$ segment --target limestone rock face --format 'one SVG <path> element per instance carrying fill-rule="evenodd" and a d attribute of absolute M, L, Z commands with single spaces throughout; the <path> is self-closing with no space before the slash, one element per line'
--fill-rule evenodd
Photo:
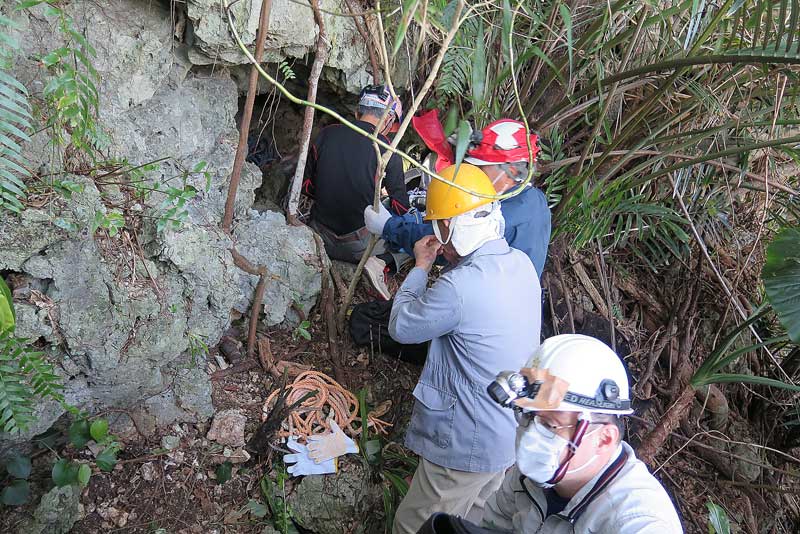
<path fill-rule="evenodd" d="M 307 227 L 287 226 L 283 214 L 267 211 L 240 222 L 234 229 L 234 237 L 237 243 L 237 250 L 252 261 L 267 267 L 269 274 L 264 296 L 263 310 L 266 315 L 265 322 L 269 325 L 279 324 L 287 318 L 296 319 L 296 314 L 291 308 L 293 301 L 306 313 L 312 307 L 321 289 L 321 280 L 319 258 L 311 230 Z M 240 279 L 241 286 L 239 293 L 242 297 L 237 303 L 237 309 L 244 311 L 248 309 L 259 277 L 243 273 Z"/>
<path fill-rule="evenodd" d="M 39 206 L 29 206 L 19 217 L 0 213 L 0 271 L 28 284 L 14 288 L 21 334 L 43 343 L 64 380 L 66 400 L 89 411 L 122 406 L 150 424 L 207 420 L 214 412 L 202 344 L 213 347 L 230 324 L 232 311 L 246 309 L 256 282 L 234 265 L 230 251 L 235 242 L 250 262 L 266 265 L 273 277 L 269 280 L 265 302 L 268 325 L 296 321 L 293 301 L 306 310 L 313 305 L 321 285 L 315 244 L 309 229 L 288 227 L 281 214 L 251 210 L 262 173 L 253 164 L 245 163 L 235 205 L 235 233 L 233 239 L 219 229 L 238 140 L 236 121 L 239 91 L 224 68 L 201 68 L 189 62 L 190 45 L 174 41 L 172 15 L 161 3 L 121 0 L 108 3 L 76 0 L 60 5 L 98 52 L 92 61 L 100 76 L 100 124 L 110 140 L 103 155 L 136 166 L 159 162 L 137 179 L 147 188 L 160 184 L 195 187 L 197 194 L 186 203 L 187 216 L 180 228 L 157 229 L 155 222 L 164 212 L 165 194 L 152 192 L 146 197 L 133 197 L 125 175 L 111 180 L 76 170 L 76 163 L 56 157 L 45 128 L 22 147 L 41 174 L 71 182 L 72 195 L 53 195 Z M 13 62 L 12 74 L 35 95 L 40 93 L 51 76 L 36 59 L 65 44 L 56 20 L 41 7 L 12 12 L 0 4 L 0 11 L 18 24 L 14 35 L 24 46 Z M 59 404 L 41 403 L 38 423 L 16 441 L 43 431 L 64 413 Z M 96 219 L 122 206 L 126 230 L 114 236 L 96 228 Z M 63 174 L 65 166 L 78 174 Z"/>
<path fill-rule="evenodd" d="M 247 64 L 247 59 L 232 39 L 221 0 L 189 0 L 187 4 L 187 15 L 192 24 L 193 47 L 189 50 L 189 58 L 194 64 L 202 65 L 220 62 L 231 64 Z M 366 69 L 369 59 L 366 47 L 351 17 L 339 17 L 323 11 L 323 19 L 332 48 L 326 65 L 329 81 L 337 84 L 352 93 L 356 93 L 365 85 L 371 82 L 371 76 Z M 273 0 L 265 49 L 265 61 L 278 62 L 287 57 L 302 59 L 308 54 L 314 52 L 317 32 L 310 7 L 301 6 L 291 0 Z M 261 0 L 241 0 L 232 7 L 237 30 L 243 42 L 252 48 L 255 41 L 261 6 Z M 345 2 L 341 0 L 321 0 L 320 9 L 335 12 L 348 13 Z"/>

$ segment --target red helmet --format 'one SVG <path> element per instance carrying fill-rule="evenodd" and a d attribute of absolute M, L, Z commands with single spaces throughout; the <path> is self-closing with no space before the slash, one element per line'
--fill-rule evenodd
<path fill-rule="evenodd" d="M 473 132 L 472 141 L 467 151 L 464 161 L 477 166 L 529 161 L 529 153 L 526 138 L 526 129 L 524 123 L 509 119 L 501 119 L 488 125 L 481 132 Z M 530 133 L 530 140 L 534 162 L 536 161 L 539 150 L 538 143 L 538 136 Z"/>

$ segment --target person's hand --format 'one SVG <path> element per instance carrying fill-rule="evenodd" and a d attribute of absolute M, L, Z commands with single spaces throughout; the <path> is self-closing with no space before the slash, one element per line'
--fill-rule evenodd
<path fill-rule="evenodd" d="M 379 237 L 382 235 L 385 224 L 391 217 L 390 212 L 380 202 L 379 207 L 379 211 L 375 211 L 372 205 L 367 206 L 364 211 L 364 218 L 366 227 L 369 232 Z"/>
<path fill-rule="evenodd" d="M 420 239 L 414 246 L 415 266 L 423 269 L 429 271 L 435 261 L 437 256 L 441 253 L 442 246 L 438 239 L 435 235 L 429 235 Z"/>

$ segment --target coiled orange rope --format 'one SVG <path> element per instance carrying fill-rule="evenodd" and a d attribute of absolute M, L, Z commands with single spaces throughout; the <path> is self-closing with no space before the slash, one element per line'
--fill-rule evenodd
<path fill-rule="evenodd" d="M 331 431 L 327 420 L 332 418 L 344 432 L 354 437 L 361 432 L 353 428 L 352 424 L 358 415 L 359 405 L 355 396 L 326 374 L 316 371 L 306 371 L 297 376 L 293 383 L 287 387 L 290 389 L 286 399 L 286 404 L 291 405 L 308 393 L 316 391 L 316 395 L 303 402 L 287 419 L 288 429 L 279 431 L 280 437 L 297 436 L 304 437 Z M 378 433 L 384 434 L 391 425 L 370 413 L 367 418 L 369 426 L 373 426 Z M 267 397 L 262 410 L 262 421 L 266 420 L 280 391 L 276 389 Z"/>

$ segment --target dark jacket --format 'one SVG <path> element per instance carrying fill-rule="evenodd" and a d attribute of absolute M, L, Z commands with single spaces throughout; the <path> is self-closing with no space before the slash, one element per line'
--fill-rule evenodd
<path fill-rule="evenodd" d="M 534 187 L 526 187 L 522 192 L 501 202 L 502 213 L 506 223 L 504 237 L 510 246 L 525 253 L 531 260 L 540 278 L 545 264 L 551 233 L 551 215 L 546 198 L 542 191 Z M 413 255 L 413 246 L 422 237 L 433 234 L 432 224 L 422 221 L 422 215 L 418 212 L 412 211 L 404 215 L 392 217 L 385 225 L 382 236 L 390 250 L 397 251 L 402 250 Z"/>
<path fill-rule="evenodd" d="M 374 198 L 377 157 L 371 140 L 343 125 L 332 125 L 321 130 L 312 144 L 305 172 L 304 191 L 315 199 L 311 217 L 340 236 L 364 227 L 363 208 L 373 203 Z M 405 188 L 401 158 L 394 154 L 388 164 L 383 184 L 390 196 L 392 210 L 397 214 L 403 214 L 408 210 L 409 202 Z M 364 121 L 355 121 L 356 125 L 369 132 L 374 132 L 374 126 Z M 381 136 L 384 141 L 388 142 L 386 138 Z"/>

